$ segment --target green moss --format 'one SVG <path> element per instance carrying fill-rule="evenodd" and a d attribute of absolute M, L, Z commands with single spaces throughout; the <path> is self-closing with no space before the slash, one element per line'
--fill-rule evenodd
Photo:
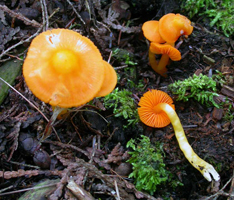
<path fill-rule="evenodd" d="M 156 190 L 158 186 L 166 182 L 173 188 L 177 187 L 179 185 L 183 185 L 177 180 L 172 180 L 173 175 L 167 170 L 165 165 L 163 161 L 163 155 L 162 144 L 158 143 L 154 146 L 152 146 L 148 137 L 141 135 L 141 138 L 138 140 L 131 139 L 126 145 L 134 150 L 129 152 L 131 158 L 127 161 L 132 164 L 133 172 L 129 176 L 129 178 L 134 178 L 136 187 L 139 190 L 143 190 L 148 191 L 152 195 Z"/>
<path fill-rule="evenodd" d="M 130 125 L 135 125 L 139 120 L 138 114 L 137 111 L 137 107 L 132 96 L 132 92 L 129 91 L 124 89 L 125 90 L 119 90 L 119 88 L 116 88 L 113 92 L 106 96 L 105 95 L 104 102 L 104 106 L 107 108 L 112 108 L 115 117 L 121 117 L 127 120 L 128 121 L 128 125 L 127 123 L 126 127 Z"/>
<path fill-rule="evenodd" d="M 116 48 L 115 47 L 112 51 L 112 56 L 120 62 L 124 62 L 127 65 L 131 65 L 133 66 L 138 64 L 133 60 L 135 60 L 134 57 L 134 55 L 128 51 L 124 49 Z"/>
<path fill-rule="evenodd" d="M 201 16 L 206 16 L 210 18 L 211 18 L 210 26 L 214 26 L 215 25 L 223 31 L 226 37 L 227 36 L 228 37 L 234 33 L 234 1 L 230 0 L 222 0 L 218 1 L 212 0 L 183 0 L 183 8 L 188 14 L 190 18 L 197 14 Z"/>
<path fill-rule="evenodd" d="M 219 108 L 219 106 L 214 100 L 214 96 L 218 96 L 217 92 L 216 83 L 213 79 L 205 75 L 201 74 L 198 76 L 194 74 L 193 76 L 186 79 L 182 81 L 177 81 L 174 83 L 169 85 L 168 88 L 172 93 L 178 95 L 177 101 L 178 100 L 188 101 L 191 97 L 192 98 L 198 101 L 207 106 L 211 106 L 212 105 L 218 108 Z"/>

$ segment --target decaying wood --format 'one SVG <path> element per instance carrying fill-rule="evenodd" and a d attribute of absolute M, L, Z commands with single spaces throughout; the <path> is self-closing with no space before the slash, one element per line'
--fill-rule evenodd
<path fill-rule="evenodd" d="M 234 99 L 234 88 L 224 85 L 221 90 L 221 93 L 225 95 Z"/>
<path fill-rule="evenodd" d="M 74 180 L 69 180 L 67 186 L 68 189 L 71 190 L 74 195 L 74 196 L 78 198 L 78 200 L 94 200 L 94 198 L 90 193 L 85 190 L 80 186 L 75 183 Z"/>
<path fill-rule="evenodd" d="M 223 109 L 221 108 L 217 108 L 215 107 L 212 114 L 213 118 L 217 120 L 221 120 L 223 116 Z"/>
<path fill-rule="evenodd" d="M 28 178 L 33 177 L 31 176 L 44 175 L 42 174 L 51 175 L 56 175 L 61 176 L 62 171 L 56 170 L 52 171 L 48 170 L 42 171 L 44 170 L 28 170 L 26 171 L 21 169 L 17 171 L 0 171 L 0 177 L 5 179 L 9 179 L 14 178 L 25 176 Z"/>

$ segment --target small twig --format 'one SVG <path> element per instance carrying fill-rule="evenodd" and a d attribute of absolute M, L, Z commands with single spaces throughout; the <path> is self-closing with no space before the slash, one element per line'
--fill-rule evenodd
<path fill-rule="evenodd" d="M 115 188 L 117 196 L 116 200 L 120 200 L 120 196 L 118 187 L 117 182 L 118 181 L 114 180 Z"/>
<path fill-rule="evenodd" d="M 61 142 L 46 140 L 47 141 L 43 141 L 43 143 L 54 144 L 52 145 L 59 146 L 63 149 L 71 149 L 84 154 L 85 155 L 90 158 L 90 155 L 87 151 L 83 150 L 80 148 L 73 145 L 61 143 Z"/>
<path fill-rule="evenodd" d="M 14 187 L 15 186 L 11 185 L 9 187 L 1 189 L 0 192 L 0 194 L 7 190 L 8 190 Z"/>
<path fill-rule="evenodd" d="M 180 40 L 175 46 L 176 50 L 177 49 L 182 45 L 183 41 L 184 40 Z"/>
<path fill-rule="evenodd" d="M 30 25 L 38 28 L 42 26 L 41 24 L 34 20 L 31 20 L 27 18 L 23 15 L 20 13 L 18 13 L 9 9 L 8 7 L 4 5 L 0 5 L 0 10 L 4 10 L 2 11 L 6 12 L 12 17 L 22 20 L 26 25 Z"/>
<path fill-rule="evenodd" d="M 5 54 L 8 56 L 12 58 L 16 58 L 18 60 L 23 61 L 23 59 L 22 59 L 17 56 L 16 56 L 9 54 Z"/>
<path fill-rule="evenodd" d="M 95 155 L 97 148 L 96 136 L 94 136 L 93 139 L 93 146 L 92 144 L 93 147 L 90 160 L 89 159 L 89 163 L 92 163 L 93 161 L 93 159 Z"/>
<path fill-rule="evenodd" d="M 45 186 L 40 186 L 29 188 L 19 190 L 15 191 L 8 192 L 2 193 L 0 193 L 0 197 L 1 196 L 12 194 L 23 192 L 31 190 L 33 190 L 45 188 L 55 186 L 58 184 L 56 183 L 52 183 L 54 184 L 43 185 Z"/>
<path fill-rule="evenodd" d="M 49 20 L 47 8 L 45 0 L 40 0 L 40 1 L 42 12 L 43 25 L 44 24 L 46 25 L 44 26 L 43 31 L 44 31 L 48 30 L 49 26 Z"/>
<path fill-rule="evenodd" d="M 74 12 L 75 12 L 77 16 L 84 25 L 86 24 L 82 18 L 76 10 L 73 5 L 70 1 L 71 0 L 67 0 L 67 1 L 72 8 Z"/>
<path fill-rule="evenodd" d="M 21 166 L 32 168 L 38 169 L 39 171 L 40 167 L 32 165 L 22 163 L 11 161 L 7 161 L 10 163 Z"/>
<path fill-rule="evenodd" d="M 107 61 L 109 64 L 112 56 L 112 54 L 113 52 L 111 51 Z"/>
<path fill-rule="evenodd" d="M 128 65 L 122 65 L 124 66 L 114 67 L 115 70 L 120 69 L 121 69 L 129 67 Z"/>
<path fill-rule="evenodd" d="M 77 112 L 71 117 L 74 118 L 78 111 L 79 112 L 90 112 L 94 113 L 98 115 L 107 123 L 109 123 L 108 120 L 99 113 L 95 111 L 91 110 L 85 110 L 80 109 L 76 110 L 73 111 L 73 110 L 70 112 Z"/>

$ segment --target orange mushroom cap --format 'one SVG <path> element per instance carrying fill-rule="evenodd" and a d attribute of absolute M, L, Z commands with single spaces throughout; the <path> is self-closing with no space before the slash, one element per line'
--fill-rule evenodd
<path fill-rule="evenodd" d="M 174 110 L 175 108 L 173 104 L 173 101 L 169 95 L 164 92 L 157 90 L 151 90 L 147 92 L 146 92 L 140 100 L 138 105 L 140 106 L 138 109 L 138 113 L 141 121 L 145 124 L 151 127 L 161 128 L 167 126 L 169 123 L 170 125 L 170 120 L 166 113 L 164 111 L 156 109 L 156 106 L 160 103 L 166 103 L 170 105 Z"/>
<path fill-rule="evenodd" d="M 100 90 L 96 95 L 96 97 L 106 96 L 107 95 L 112 92 L 115 87 L 117 83 L 117 75 L 114 69 L 108 62 L 104 61 L 103 62 L 105 71 L 104 69 L 104 80 L 102 86 Z"/>
<path fill-rule="evenodd" d="M 148 21 L 143 24 L 142 28 L 144 36 L 150 41 L 153 42 L 163 43 L 166 41 L 160 36 L 159 31 L 159 22 L 155 20 L 150 20 L 152 21 Z"/>
<path fill-rule="evenodd" d="M 193 30 L 193 26 L 191 26 L 191 21 L 183 15 L 170 13 L 168 14 L 163 16 L 159 21 L 159 32 L 162 38 L 167 42 L 172 43 L 176 42 L 181 35 L 189 35 L 191 34 Z"/>
<path fill-rule="evenodd" d="M 23 75 L 28 86 L 35 96 L 41 100 L 53 106 L 57 106 L 67 108 L 84 104 L 93 99 L 101 88 L 104 78 L 104 69 L 102 56 L 97 48 L 92 41 L 76 32 L 71 30 L 63 29 L 52 29 L 40 34 L 35 38 L 33 40 L 30 46 L 25 60 L 23 66 Z"/>
<path fill-rule="evenodd" d="M 175 48 L 169 44 L 161 44 L 153 42 L 151 42 L 150 46 L 150 50 L 152 53 L 159 54 L 167 54 L 170 58 L 171 60 L 176 61 L 181 60 L 181 55 L 180 51 Z"/>

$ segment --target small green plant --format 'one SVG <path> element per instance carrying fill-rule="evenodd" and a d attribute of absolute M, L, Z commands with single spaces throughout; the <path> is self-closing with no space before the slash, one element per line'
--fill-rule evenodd
<path fill-rule="evenodd" d="M 194 74 L 193 76 L 186 79 L 182 81 L 177 81 L 174 83 L 169 85 L 168 88 L 172 93 L 178 95 L 177 101 L 178 100 L 188 101 L 191 97 L 198 101 L 207 106 L 213 105 L 214 106 L 218 108 L 219 108 L 219 105 L 213 100 L 214 96 L 218 96 L 217 92 L 216 83 L 213 79 L 205 75 L 199 74 L 198 76 Z"/>
<path fill-rule="evenodd" d="M 136 61 L 135 63 L 134 60 L 133 54 L 132 54 L 126 50 L 125 49 L 115 48 L 114 50 L 113 48 L 112 55 L 112 56 L 118 60 L 118 61 L 123 62 L 127 65 L 137 65 Z"/>
<path fill-rule="evenodd" d="M 222 29 L 226 37 L 227 36 L 228 37 L 234 33 L 234 4 L 232 0 L 222 0 L 218 1 L 212 0 L 184 0 L 184 3 L 183 8 L 184 8 L 186 12 L 188 12 L 190 18 L 199 13 L 200 16 L 203 15 L 210 17 L 212 20 L 211 19 L 210 25 L 212 26 L 216 25 L 217 27 Z"/>
<path fill-rule="evenodd" d="M 223 118 L 225 121 L 229 121 L 230 123 L 234 118 L 233 111 L 234 111 L 232 103 L 227 99 L 229 98 L 226 98 L 225 102 L 221 103 L 222 108 L 223 108 L 225 113 Z"/>
<path fill-rule="evenodd" d="M 219 85 L 222 86 L 226 83 L 226 79 L 224 75 L 221 73 L 223 72 L 221 72 L 217 70 L 216 69 L 216 74 L 212 75 L 212 79 Z"/>
<path fill-rule="evenodd" d="M 139 120 L 138 113 L 136 107 L 136 105 L 132 97 L 132 92 L 129 91 L 124 89 L 124 90 L 119 91 L 119 90 L 117 87 L 113 92 L 106 96 L 105 96 L 104 100 L 104 104 L 106 108 L 113 108 L 113 112 L 115 117 L 122 117 L 128 121 L 128 124 L 125 126 L 127 127 L 130 125 L 135 125 Z"/>
<path fill-rule="evenodd" d="M 124 68 L 124 76 L 126 79 L 125 87 L 126 86 L 128 88 L 133 89 L 139 91 L 143 91 L 144 89 L 144 85 L 143 80 L 137 80 L 137 72 L 135 67 L 126 67 L 128 68 Z"/>
<path fill-rule="evenodd" d="M 137 143 L 134 139 L 132 139 L 127 143 L 127 147 L 129 147 L 133 149 L 133 151 L 128 153 L 131 155 L 131 158 L 127 161 L 132 164 L 133 168 L 133 172 L 129 175 L 129 178 L 135 178 L 135 184 L 137 189 L 139 190 L 143 190 L 147 191 L 152 194 L 155 192 L 158 185 L 168 180 L 170 172 L 165 169 L 165 165 L 163 162 L 163 158 L 162 153 L 163 153 L 160 147 L 160 144 L 156 145 L 158 147 L 152 147 L 149 138 L 143 135 L 141 135 L 141 139 L 139 139 Z"/>

